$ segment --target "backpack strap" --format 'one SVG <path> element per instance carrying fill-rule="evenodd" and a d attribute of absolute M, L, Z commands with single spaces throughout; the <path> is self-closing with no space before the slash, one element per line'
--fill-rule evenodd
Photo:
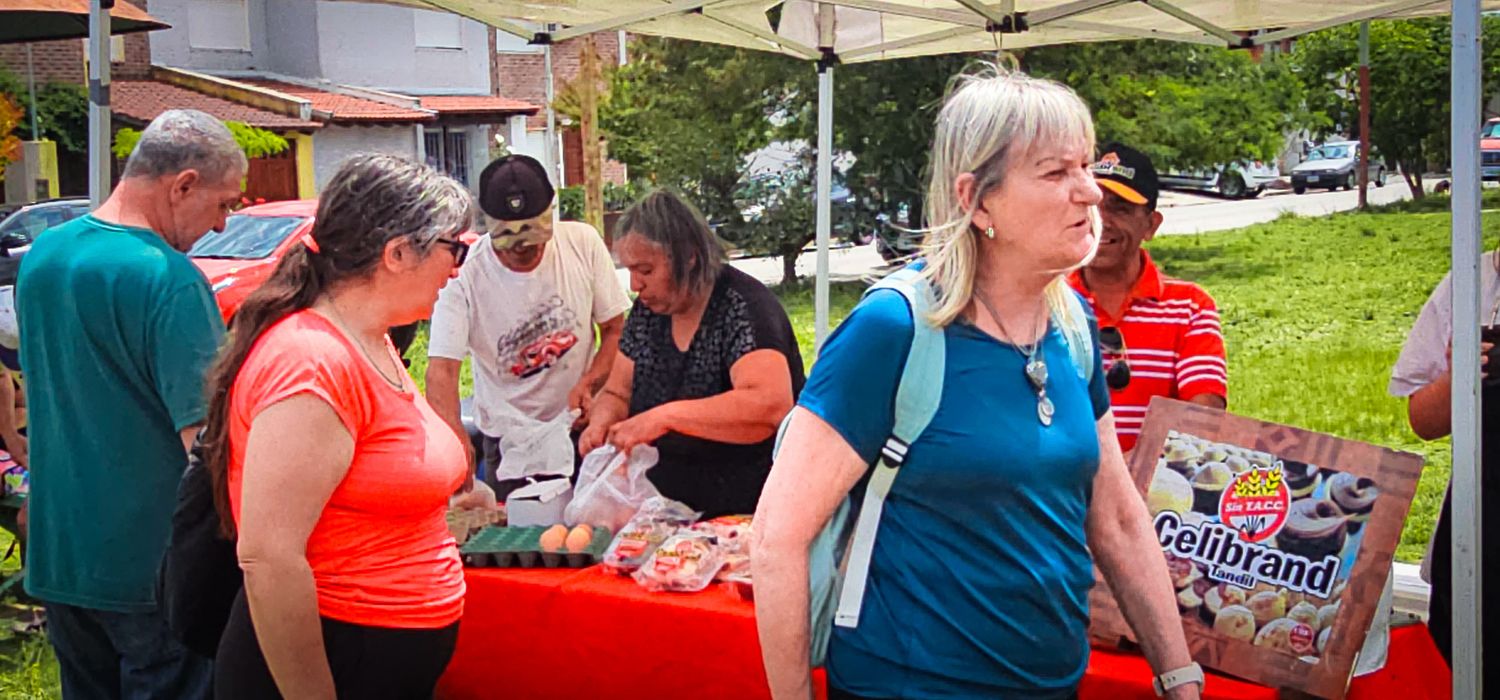
<path fill-rule="evenodd" d="M 932 326 L 927 318 L 931 305 L 931 286 L 918 269 L 908 267 L 894 273 L 866 291 L 866 296 L 883 289 L 895 290 L 905 298 L 912 312 L 913 324 L 912 344 L 899 383 L 895 399 L 895 420 L 891 435 L 882 449 L 866 488 L 844 564 L 844 574 L 834 621 L 836 625 L 848 628 L 857 627 L 873 550 L 873 546 L 885 500 L 904 461 L 908 447 L 920 436 L 935 415 L 941 398 L 945 368 L 945 342 L 943 330 Z"/>
<path fill-rule="evenodd" d="M 1061 331 L 1069 351 L 1075 369 L 1086 385 L 1091 383 L 1095 369 L 1092 350 L 1094 343 L 1093 335 L 1089 327 L 1087 314 L 1079 295 L 1068 288 L 1064 295 L 1066 308 L 1052 312 L 1052 321 Z"/>

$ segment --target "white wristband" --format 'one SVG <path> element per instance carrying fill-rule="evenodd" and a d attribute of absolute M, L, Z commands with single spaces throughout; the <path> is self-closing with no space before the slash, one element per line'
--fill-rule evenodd
<path fill-rule="evenodd" d="M 1169 690 L 1188 683 L 1197 683 L 1201 688 L 1204 683 L 1204 676 L 1201 666 L 1195 662 L 1190 665 L 1162 673 L 1153 679 L 1153 688 L 1157 696 L 1163 696 Z"/>

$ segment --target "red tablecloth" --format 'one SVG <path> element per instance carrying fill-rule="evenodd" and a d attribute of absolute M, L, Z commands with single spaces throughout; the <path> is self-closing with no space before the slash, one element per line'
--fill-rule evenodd
<path fill-rule="evenodd" d="M 465 613 L 454 658 L 440 684 L 437 697 L 447 700 L 486 698 L 525 700 L 594 698 L 658 700 L 768 698 L 751 604 L 718 587 L 696 594 L 649 593 L 627 578 L 606 575 L 597 569 L 570 570 L 470 569 Z M 1423 626 L 1393 630 L 1389 662 L 1383 671 L 1354 680 L 1348 697 L 1355 700 L 1389 699 L 1414 700 L 1448 698 L 1452 678 Z M 1148 666 L 1141 656 L 1095 649 L 1081 688 L 1080 697 L 1112 700 L 1153 699 Z M 1276 690 L 1211 674 L 1203 697 L 1224 700 L 1276 699 Z"/>

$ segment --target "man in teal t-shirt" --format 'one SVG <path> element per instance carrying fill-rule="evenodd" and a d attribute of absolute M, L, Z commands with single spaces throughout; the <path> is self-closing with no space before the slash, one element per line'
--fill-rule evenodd
<path fill-rule="evenodd" d="M 187 449 L 205 417 L 204 377 L 225 332 L 207 281 L 183 253 L 209 230 L 222 231 L 228 211 L 238 200 L 247 163 L 229 131 L 214 117 L 188 109 L 164 112 L 145 129 L 118 186 L 98 211 L 42 233 L 21 264 L 17 286 L 22 365 L 28 380 L 32 468 L 26 589 L 45 603 L 51 641 L 58 655 L 64 698 L 208 698 L 212 690 L 212 662 L 189 652 L 171 635 L 154 594 L 156 572 L 167 541 L 178 481 L 187 464 Z"/>

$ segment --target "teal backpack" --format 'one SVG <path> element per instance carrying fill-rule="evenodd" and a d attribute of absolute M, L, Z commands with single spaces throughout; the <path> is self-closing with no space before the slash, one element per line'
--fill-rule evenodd
<path fill-rule="evenodd" d="M 945 369 L 945 332 L 927 321 L 933 298 L 930 284 L 921 274 L 920 267 L 910 266 L 889 275 L 866 291 L 861 304 L 880 290 L 892 290 L 904 296 L 913 314 L 913 334 L 911 346 L 895 397 L 895 419 L 892 432 L 876 461 L 857 510 L 852 495 L 846 496 L 809 547 L 810 660 L 813 667 L 823 666 L 833 626 L 857 628 L 876 534 L 884 502 L 905 459 L 907 448 L 922 434 L 937 411 L 941 399 Z M 1088 384 L 1093 376 L 1092 340 L 1081 301 L 1076 294 L 1068 294 L 1068 315 L 1053 314 L 1053 324 L 1061 328 L 1078 375 Z M 777 450 L 787 422 L 783 421 L 777 440 Z"/>

